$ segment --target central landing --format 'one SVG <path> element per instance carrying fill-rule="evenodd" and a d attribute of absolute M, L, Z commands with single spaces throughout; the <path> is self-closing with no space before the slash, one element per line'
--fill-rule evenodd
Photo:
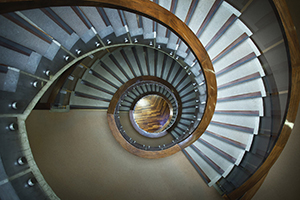
<path fill-rule="evenodd" d="M 149 133 L 157 133 L 163 131 L 164 129 L 169 123 L 172 117 L 171 111 L 172 111 L 171 105 L 162 97 L 158 95 L 147 95 L 139 100 L 136 104 L 134 108 L 133 116 L 136 123 L 141 129 Z"/>
<path fill-rule="evenodd" d="M 129 153 L 122 148 L 115 140 L 107 123 L 107 114 L 105 111 L 93 110 L 72 110 L 66 113 L 55 113 L 44 110 L 33 110 L 26 121 L 26 126 L 31 148 L 36 162 L 44 177 L 56 194 L 62 199 L 82 200 L 85 199 L 112 199 L 135 200 L 141 199 L 145 200 L 160 199 L 197 199 L 201 198 L 205 199 L 222 200 L 222 197 L 212 188 L 208 188 L 181 151 L 169 157 L 158 159 L 144 159 Z M 179 168 L 183 170 L 178 173 Z"/>

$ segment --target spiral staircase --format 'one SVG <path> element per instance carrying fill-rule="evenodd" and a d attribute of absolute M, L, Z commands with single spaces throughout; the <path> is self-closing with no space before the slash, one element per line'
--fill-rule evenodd
<path fill-rule="evenodd" d="M 63 5 L 59 2 L 30 4 L 2 3 L 0 29 L 1 122 L 0 199 L 58 199 L 42 175 L 34 160 L 27 137 L 25 120 L 33 109 L 43 105 L 40 100 L 45 94 L 50 96 L 46 105 L 53 112 L 67 112 L 72 109 L 103 110 L 107 112 L 107 118 L 112 134 L 124 149 L 137 156 L 148 158 L 159 158 L 168 156 L 181 151 L 209 187 L 213 185 L 224 199 L 252 198 L 246 194 L 261 181 L 275 161 L 282 149 L 280 143 L 288 138 L 296 112 L 291 107 L 298 105 L 299 95 L 294 94 L 298 71 L 293 68 L 297 60 L 291 59 L 295 50 L 291 46 L 290 34 L 278 17 L 283 17 L 279 1 L 195 0 L 155 0 L 153 1 L 131 1 L 134 3 L 111 1 L 96 1 L 91 4 L 84 2 L 68 2 Z M 148 95 L 158 95 L 168 102 L 173 113 L 167 125 L 153 139 L 153 134 L 143 130 L 135 124 L 133 115 L 137 101 Z M 162 18 L 166 12 L 171 19 Z"/>

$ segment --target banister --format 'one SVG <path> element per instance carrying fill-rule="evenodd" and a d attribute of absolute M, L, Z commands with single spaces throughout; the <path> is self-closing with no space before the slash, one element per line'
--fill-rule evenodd
<path fill-rule="evenodd" d="M 123 85 L 119 88 L 112 98 L 107 111 L 107 115 L 108 123 L 112 133 L 115 138 L 124 149 L 133 154 L 141 157 L 148 158 L 160 158 L 168 156 L 173 154 L 176 153 L 181 150 L 180 146 L 177 144 L 174 145 L 170 148 L 159 151 L 148 151 L 134 147 L 123 137 L 118 129 L 116 124 L 117 124 L 115 119 L 114 116 L 115 109 L 122 94 L 132 85 L 138 82 L 147 81 L 155 81 L 164 85 L 170 89 L 171 90 L 175 91 L 174 93 L 175 97 L 179 100 L 179 107 L 178 109 L 180 110 L 179 117 L 181 114 L 181 106 L 180 97 L 175 88 L 168 82 L 164 80 L 157 77 L 149 76 L 139 76 L 141 77 L 134 78 L 128 81 Z"/>
<path fill-rule="evenodd" d="M 42 1 L 38 0 L 34 1 L 14 0 L 7 0 L 5 1 L 0 1 L 0 11 L 1 13 L 25 9 L 29 9 L 50 6 L 78 5 L 93 6 L 103 6 L 123 9 L 131 11 L 151 18 L 162 23 L 167 27 L 177 33 L 179 37 L 183 39 L 194 53 L 200 62 L 204 72 L 208 86 L 207 89 L 208 94 L 207 105 L 208 113 L 207 110 L 204 114 L 201 125 L 203 125 L 201 130 L 190 138 L 190 142 L 182 143 L 182 148 L 189 145 L 191 141 L 195 140 L 199 134 L 200 136 L 209 124 L 214 111 L 216 100 L 216 85 L 214 71 L 210 60 L 205 50 L 199 41 L 189 29 L 189 28 L 173 15 L 159 6 L 152 2 L 144 0 L 134 0 L 130 1 L 122 0 L 93 0 L 89 1 L 73 0 L 60 1 L 56 0 L 52 1 Z M 289 94 L 289 102 L 285 124 L 283 125 L 281 133 L 274 147 L 268 157 L 259 169 L 241 186 L 234 191 L 228 194 L 225 198 L 234 199 L 239 198 L 249 190 L 254 187 L 256 183 L 260 181 L 268 172 L 279 156 L 283 149 L 291 133 L 292 127 L 296 117 L 300 97 L 297 90 L 297 86 L 300 82 L 300 61 L 299 57 L 300 53 L 300 49 L 294 26 L 285 1 L 283 0 L 273 0 L 284 27 L 288 43 L 291 68 L 291 86 Z"/>
<path fill-rule="evenodd" d="M 1 3 L 0 13 L 10 12 L 18 10 L 30 9 L 37 8 L 55 6 L 91 6 L 108 7 L 130 11 L 152 19 L 162 24 L 169 29 L 174 32 L 177 36 L 183 40 L 194 54 L 194 55 L 199 62 L 203 70 L 203 73 L 206 79 L 207 89 L 207 95 L 206 108 L 202 117 L 202 119 L 197 129 L 186 139 L 179 145 L 182 149 L 188 146 L 198 139 L 204 132 L 208 126 L 214 113 L 217 97 L 217 87 L 215 74 L 212 63 L 207 52 L 195 34 L 190 30 L 188 26 L 173 14 L 155 3 L 147 0 L 133 0 L 129 1 L 125 0 L 93 0 L 89 1 L 79 0 L 74 1 L 72 0 L 61 1 L 57 0 L 51 1 L 43 1 L 41 0 L 33 1 L 13 0 L 9 0 Z M 107 113 L 111 113 L 109 109 Z"/>
<path fill-rule="evenodd" d="M 224 198 L 229 199 L 237 199 L 244 195 L 248 191 L 254 187 L 269 171 L 280 155 L 283 149 L 287 142 L 292 130 L 296 117 L 299 104 L 300 98 L 299 92 L 297 88 L 300 83 L 300 48 L 299 43 L 294 25 L 285 0 L 273 0 L 275 6 L 277 10 L 284 28 L 286 37 L 288 44 L 289 56 L 291 68 L 291 87 L 289 93 L 289 103 L 286 115 L 286 119 L 275 145 L 267 158 L 264 162 L 254 174 L 244 183 L 240 187 L 236 189 L 232 192 L 224 196 Z"/>

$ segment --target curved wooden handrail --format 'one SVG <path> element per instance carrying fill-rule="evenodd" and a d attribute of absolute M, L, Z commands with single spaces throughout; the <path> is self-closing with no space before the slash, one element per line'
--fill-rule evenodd
<path fill-rule="evenodd" d="M 184 148 L 196 141 L 204 132 L 208 126 L 212 118 L 215 108 L 217 97 L 217 89 L 216 78 L 212 63 L 208 54 L 203 46 L 195 35 L 184 22 L 183 22 L 172 13 L 153 2 L 146 0 L 87 0 L 89 1 L 81 0 L 66 0 L 62 1 L 58 0 L 47 1 L 37 0 L 32 1 L 20 0 L 7 0 L 4 2 L 2 1 L 0 5 L 0 13 L 10 12 L 12 11 L 54 6 L 99 6 L 120 9 L 130 11 L 152 19 L 162 24 L 173 32 L 186 43 L 201 65 L 203 70 L 203 73 L 206 79 L 207 91 L 207 95 L 206 108 L 202 117 L 202 119 L 196 131 L 182 143 L 180 144 L 180 148 Z"/>
<path fill-rule="evenodd" d="M 182 105 L 181 104 L 181 99 L 177 91 L 174 87 L 173 85 L 172 85 L 168 82 L 158 77 L 152 76 L 142 76 L 138 77 L 131 79 L 121 86 L 117 91 L 112 98 L 112 99 L 108 108 L 107 113 L 109 113 L 113 114 L 114 112 L 114 110 L 121 96 L 127 89 L 127 88 L 136 83 L 142 82 L 145 81 L 152 81 L 163 84 L 164 85 L 172 91 L 178 102 L 178 110 L 181 110 Z M 141 95 L 137 100 L 143 97 L 143 95 Z M 154 92 L 150 92 L 154 94 L 156 93 Z M 149 94 L 147 93 L 146 93 L 144 94 Z M 134 102 L 136 103 L 135 100 Z"/>
<path fill-rule="evenodd" d="M 166 10 L 151 2 L 146 0 L 133 0 L 129 1 L 125 0 L 92 0 L 88 1 L 78 0 L 67 0 L 61 1 L 57 0 L 47 1 L 37 0 L 33 1 L 19 0 L 1 0 L 0 13 L 51 6 L 68 6 L 72 5 L 77 6 L 103 6 L 127 10 L 146 16 L 160 22 L 170 29 L 186 42 L 189 47 L 198 59 L 203 69 L 208 85 L 213 87 L 207 87 L 208 96 L 207 103 L 208 110 L 204 113 L 202 121 L 202 129 L 197 133 L 190 137 L 189 141 L 180 144 L 182 148 L 189 145 L 194 140 L 206 129 L 210 121 L 215 108 L 216 96 L 216 84 L 214 71 L 210 60 L 204 48 L 199 41 L 184 23 L 180 22 L 177 17 L 171 14 Z M 274 3 L 277 9 L 285 30 L 289 47 L 292 75 L 292 81 L 290 93 L 290 100 L 286 118 L 286 122 L 282 129 L 281 133 L 273 149 L 268 157 L 261 167 L 241 186 L 226 196 L 226 198 L 235 199 L 240 197 L 253 187 L 257 182 L 261 180 L 270 169 L 277 159 L 282 151 L 290 135 L 291 131 L 290 123 L 294 123 L 300 98 L 296 86 L 300 84 L 300 58 L 299 60 L 300 50 L 296 33 L 294 26 L 285 1 L 283 0 L 273 0 Z M 178 144 L 174 149 L 180 148 Z"/>
<path fill-rule="evenodd" d="M 167 149 L 159 151 L 148 151 L 140 149 L 137 148 L 133 146 L 122 137 L 122 135 L 120 138 L 120 133 L 115 124 L 114 114 L 107 114 L 108 123 L 113 135 L 121 146 L 134 155 L 146 158 L 160 158 L 168 156 L 173 154 L 176 153 L 181 150 L 181 149 L 178 144 L 175 145 Z"/>
<path fill-rule="evenodd" d="M 117 127 L 116 122 L 114 116 L 114 112 L 118 102 L 121 96 L 126 90 L 127 88 L 136 83 L 138 83 L 144 81 L 154 81 L 165 85 L 172 91 L 176 98 L 178 102 L 178 117 L 180 117 L 182 108 L 180 97 L 175 88 L 168 82 L 160 78 L 152 76 L 142 76 L 135 78 L 128 81 L 119 88 L 115 93 L 111 100 L 107 111 L 107 115 L 108 123 L 113 135 L 123 148 L 129 152 L 135 155 L 146 158 L 160 158 L 168 156 L 173 154 L 176 153 L 181 150 L 180 146 L 177 144 L 175 145 L 170 148 L 160 151 L 146 151 L 135 147 L 130 144 L 121 134 Z"/>
<path fill-rule="evenodd" d="M 298 86 L 300 85 L 300 48 L 295 28 L 285 0 L 273 0 L 280 17 L 282 23 L 284 28 L 288 44 L 291 68 L 291 86 L 289 96 L 289 105 L 287 111 L 286 119 L 276 143 L 272 150 L 267 158 L 257 171 L 243 184 L 238 188 L 224 197 L 224 198 L 233 200 L 239 198 L 256 185 L 269 171 L 273 165 L 280 155 L 287 142 L 292 130 L 291 124 L 294 124 L 296 117 L 300 99 L 299 90 Z"/>

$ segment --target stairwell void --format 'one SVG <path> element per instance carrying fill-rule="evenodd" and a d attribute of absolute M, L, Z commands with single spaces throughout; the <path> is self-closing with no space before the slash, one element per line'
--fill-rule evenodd
<path fill-rule="evenodd" d="M 107 112 L 107 122 L 114 138 L 127 151 L 137 156 L 156 159 L 169 156 L 181 151 L 207 185 L 215 187 L 222 197 L 229 199 L 246 198 L 252 189 L 266 174 L 279 155 L 290 133 L 296 114 L 294 107 L 299 103 L 299 95 L 295 93 L 299 73 L 295 67 L 298 61 L 296 57 L 300 47 L 293 45 L 294 32 L 287 29 L 292 25 L 284 14 L 287 5 L 278 1 L 257 0 L 245 2 L 234 0 L 163 0 L 145 1 L 100 1 L 76 1 L 39 3 L 1 3 L 0 27 L 1 127 L 0 192 L 0 199 L 59 199 L 47 183 L 35 162 L 26 131 L 26 119 L 32 110 L 45 106 L 53 112 L 67 112 L 72 109 L 103 110 Z M 160 113 L 167 108 L 165 122 L 154 130 L 150 130 L 146 117 L 138 122 L 138 117 L 145 109 L 137 107 L 148 98 L 152 99 L 157 108 L 165 104 Z"/>

